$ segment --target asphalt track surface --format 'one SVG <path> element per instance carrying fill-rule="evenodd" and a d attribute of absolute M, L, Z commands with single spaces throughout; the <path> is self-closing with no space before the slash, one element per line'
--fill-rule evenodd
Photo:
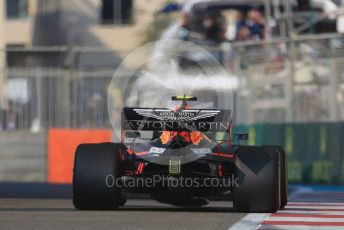
<path fill-rule="evenodd" d="M 78 211 L 73 208 L 72 203 L 70 199 L 0 199 L 0 229 L 9 229 L 13 230 L 22 229 L 74 229 L 87 230 L 110 229 L 145 229 L 149 230 L 158 229 L 175 229 L 227 229 L 232 225 L 246 215 L 239 213 L 234 213 L 229 202 L 213 202 L 212 205 L 202 208 L 191 208 L 183 209 L 161 204 L 151 200 L 129 200 L 126 206 L 116 211 Z"/>
<path fill-rule="evenodd" d="M 0 230 L 35 229 L 33 230 L 60 229 L 78 229 L 82 230 L 115 229 L 145 229 L 149 230 L 160 229 L 201 229 L 227 229 L 245 216 L 245 213 L 235 213 L 232 208 L 232 202 L 214 201 L 207 206 L 200 208 L 180 208 L 158 203 L 153 200 L 147 199 L 129 199 L 126 205 L 118 210 L 114 211 L 81 211 L 75 210 L 72 204 L 71 197 L 72 191 L 71 186 L 65 185 L 27 184 L 7 183 L 0 183 Z"/>
<path fill-rule="evenodd" d="M 163 204 L 147 199 L 129 199 L 125 206 L 115 211 L 79 211 L 74 209 L 71 199 L 71 187 L 67 186 L 38 184 L 0 184 L 0 230 L 32 229 L 78 229 L 82 230 L 111 229 L 147 229 L 151 230 L 158 229 L 215 229 L 246 230 L 257 229 L 261 230 L 274 229 L 298 229 L 313 230 L 344 229 L 344 186 L 323 187 L 314 187 L 292 189 L 289 203 L 285 209 L 273 214 L 256 214 L 236 213 L 232 208 L 232 202 L 213 201 L 207 206 L 200 208 L 179 208 Z"/>

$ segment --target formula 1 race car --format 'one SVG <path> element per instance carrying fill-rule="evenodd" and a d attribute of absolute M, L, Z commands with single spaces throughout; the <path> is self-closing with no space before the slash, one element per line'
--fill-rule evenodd
<path fill-rule="evenodd" d="M 232 134 L 231 110 L 203 109 L 195 109 L 188 106 L 188 101 L 197 101 L 197 97 L 185 96 L 174 96 L 172 100 L 181 101 L 181 106 L 174 109 L 140 108 L 124 108 L 122 114 L 122 143 L 81 144 L 76 151 L 73 175 L 73 203 L 76 208 L 82 210 L 112 210 L 124 205 L 127 199 L 126 193 L 143 193 L 160 202 L 178 206 L 202 206 L 215 199 L 232 200 L 234 209 L 241 212 L 275 212 L 287 205 L 287 179 L 286 156 L 284 150 L 278 146 L 246 146 L 240 145 L 240 141 L 249 139 L 247 134 Z"/>

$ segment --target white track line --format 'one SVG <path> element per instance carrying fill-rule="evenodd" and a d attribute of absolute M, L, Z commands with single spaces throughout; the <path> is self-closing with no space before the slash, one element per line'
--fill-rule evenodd
<path fill-rule="evenodd" d="M 229 230 L 252 230 L 257 229 L 259 228 L 261 223 L 271 215 L 272 214 L 268 213 L 259 214 L 252 213 L 245 216 L 245 217 L 235 224 L 228 229 Z"/>
<path fill-rule="evenodd" d="M 301 221 L 312 222 L 325 222 L 323 221 L 330 222 L 343 222 L 344 224 L 344 218 L 320 218 L 322 217 L 317 218 L 301 217 L 281 217 L 271 216 L 267 218 L 269 219 L 267 220 L 272 221 L 280 221 L 297 222 Z"/>

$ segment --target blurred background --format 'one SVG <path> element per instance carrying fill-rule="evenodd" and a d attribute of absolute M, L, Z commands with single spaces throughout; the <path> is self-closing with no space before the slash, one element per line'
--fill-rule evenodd
<path fill-rule="evenodd" d="M 70 183 L 75 149 L 79 143 L 113 141 L 112 128 L 108 117 L 107 104 L 107 89 L 115 70 L 125 57 L 136 48 L 156 40 L 178 39 L 188 41 L 203 47 L 213 54 L 226 70 L 239 80 L 235 90 L 234 129 L 238 132 L 248 132 L 250 145 L 277 144 L 285 147 L 288 157 L 289 180 L 293 184 L 344 184 L 344 35 L 344 0 L 200 0 L 196 1 L 136 0 L 0 0 L 0 182 L 33 182 Z M 180 65 L 187 65 L 194 57 L 190 56 L 180 61 Z"/>

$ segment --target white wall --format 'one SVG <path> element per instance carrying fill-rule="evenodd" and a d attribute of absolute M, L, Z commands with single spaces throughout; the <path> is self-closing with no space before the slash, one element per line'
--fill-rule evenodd
<path fill-rule="evenodd" d="M 0 182 L 46 182 L 47 175 L 47 142 L 46 133 L 34 134 L 30 132 L 4 132 L 0 134 Z"/>

